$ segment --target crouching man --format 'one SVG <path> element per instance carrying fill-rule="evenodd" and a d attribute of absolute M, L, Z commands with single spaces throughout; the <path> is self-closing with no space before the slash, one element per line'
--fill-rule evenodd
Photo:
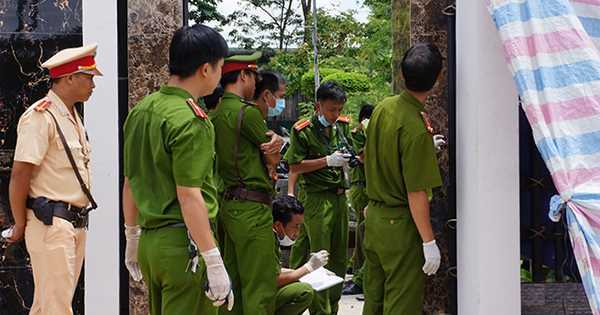
<path fill-rule="evenodd" d="M 329 254 L 326 250 L 322 250 L 312 254 L 308 262 L 298 269 L 293 269 L 281 268 L 277 278 L 276 310 L 275 314 L 280 315 L 297 315 L 302 314 L 308 308 L 312 301 L 315 293 L 312 287 L 306 283 L 299 282 L 300 278 L 327 264 Z M 297 237 L 304 220 L 304 209 L 301 203 L 297 199 L 292 196 L 280 196 L 273 201 L 272 209 L 273 219 L 273 230 L 277 245 L 276 255 L 280 262 L 281 254 L 279 248 L 281 246 L 288 247 L 292 245 Z"/>

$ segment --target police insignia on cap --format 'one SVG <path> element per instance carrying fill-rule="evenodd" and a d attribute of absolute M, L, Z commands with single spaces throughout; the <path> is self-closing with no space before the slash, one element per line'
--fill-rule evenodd
<path fill-rule="evenodd" d="M 95 60 L 95 57 L 97 48 L 97 44 L 93 44 L 85 46 L 64 49 L 60 51 L 46 61 L 41 66 L 49 70 L 50 78 L 58 78 L 77 73 L 84 73 L 98 76 L 102 76 L 102 74 L 97 67 Z"/>
<path fill-rule="evenodd" d="M 204 120 L 208 119 L 208 116 L 196 102 L 194 99 L 190 98 L 189 98 L 185 101 L 192 110 L 196 116 Z"/>

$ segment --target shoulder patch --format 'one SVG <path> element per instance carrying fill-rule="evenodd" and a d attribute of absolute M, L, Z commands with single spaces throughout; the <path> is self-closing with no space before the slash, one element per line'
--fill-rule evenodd
<path fill-rule="evenodd" d="M 34 110 L 38 112 L 43 112 L 52 104 L 50 100 L 47 98 L 43 98 L 35 103 L 33 106 Z"/>
<path fill-rule="evenodd" d="M 428 132 L 432 135 L 436 132 L 435 131 L 431 124 L 431 122 L 427 113 L 425 112 L 420 112 L 420 114 L 422 118 L 426 128 Z"/>
<path fill-rule="evenodd" d="M 306 119 L 303 119 L 294 124 L 294 128 L 296 131 L 300 131 L 311 124 L 310 120 Z"/>
<path fill-rule="evenodd" d="M 187 98 L 186 102 L 192 111 L 194 112 L 195 116 L 200 118 L 203 120 L 209 119 L 208 118 L 208 116 L 196 102 L 196 101 L 191 98 Z"/>
<path fill-rule="evenodd" d="M 247 105 L 253 106 L 257 106 L 257 104 L 249 101 L 247 101 L 243 99 L 242 98 L 241 102 Z"/>
<path fill-rule="evenodd" d="M 339 122 L 346 123 L 350 123 L 351 119 L 349 116 L 339 116 L 337 120 Z"/>

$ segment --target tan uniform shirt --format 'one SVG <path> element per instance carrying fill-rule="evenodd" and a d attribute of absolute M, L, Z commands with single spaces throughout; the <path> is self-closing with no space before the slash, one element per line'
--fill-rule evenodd
<path fill-rule="evenodd" d="M 31 180 L 29 196 L 34 198 L 43 196 L 51 200 L 66 202 L 78 207 L 88 206 L 89 201 L 83 192 L 75 175 L 59 136 L 52 118 L 48 113 L 36 111 L 34 105 L 26 110 L 19 120 L 17 131 L 17 142 L 14 159 L 16 161 L 27 162 L 35 165 Z M 86 136 L 85 129 L 78 114 L 73 117 L 64 103 L 54 92 L 49 91 L 47 97 L 51 104 L 46 110 L 54 114 L 73 154 L 74 159 L 85 184 L 90 187 L 90 175 L 89 166 L 91 149 Z"/>

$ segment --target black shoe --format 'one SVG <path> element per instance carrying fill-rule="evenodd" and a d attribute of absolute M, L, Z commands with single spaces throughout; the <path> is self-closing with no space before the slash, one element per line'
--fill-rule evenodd
<path fill-rule="evenodd" d="M 350 282 L 343 288 L 342 293 L 342 295 L 354 295 L 361 294 L 363 293 L 363 289 L 358 285 L 352 282 Z"/>
<path fill-rule="evenodd" d="M 359 301 L 364 301 L 365 299 L 364 295 L 362 294 L 359 295 L 355 298 Z"/>

